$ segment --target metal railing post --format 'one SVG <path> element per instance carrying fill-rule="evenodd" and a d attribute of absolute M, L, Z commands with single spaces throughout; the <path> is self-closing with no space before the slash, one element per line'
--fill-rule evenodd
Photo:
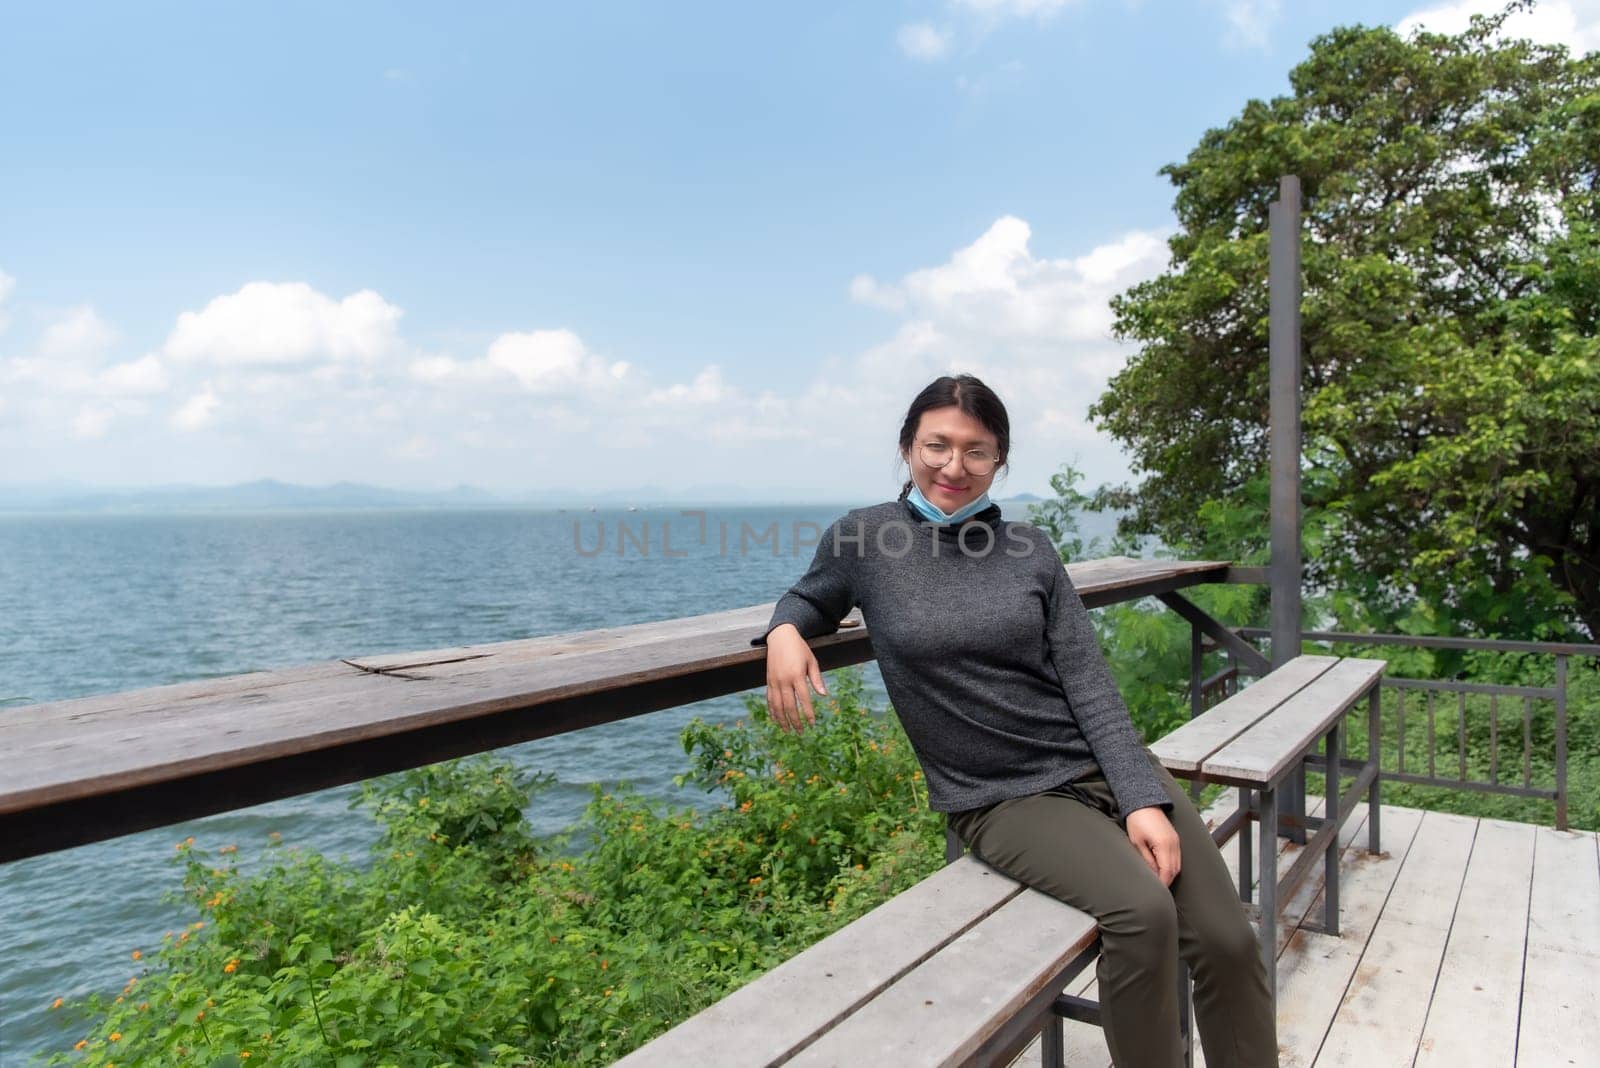
<path fill-rule="evenodd" d="M 1555 822 L 1558 830 L 1568 830 L 1567 759 L 1567 657 L 1559 654 L 1556 658 L 1555 701 Z"/>

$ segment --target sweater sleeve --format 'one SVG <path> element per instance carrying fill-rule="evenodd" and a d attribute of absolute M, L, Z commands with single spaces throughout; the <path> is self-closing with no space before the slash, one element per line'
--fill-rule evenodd
<path fill-rule="evenodd" d="M 837 632 L 839 622 L 858 603 L 855 581 L 858 538 L 839 537 L 841 519 L 835 521 L 819 540 L 812 563 L 802 576 L 776 603 L 773 614 L 761 636 L 751 639 L 751 645 L 763 646 L 772 630 L 785 623 L 794 623 L 802 637 L 810 638 Z"/>
<path fill-rule="evenodd" d="M 1155 805 L 1171 810 L 1171 803 L 1152 766 L 1103 655 L 1088 612 L 1064 567 L 1057 561 L 1047 626 L 1049 649 L 1071 710 L 1101 769 L 1124 817 L 1139 808 Z"/>

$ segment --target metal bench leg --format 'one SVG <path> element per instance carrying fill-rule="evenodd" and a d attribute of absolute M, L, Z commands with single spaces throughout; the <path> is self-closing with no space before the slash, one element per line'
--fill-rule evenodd
<path fill-rule="evenodd" d="M 1324 850 L 1324 933 L 1335 936 L 1339 934 L 1339 870 L 1340 849 L 1337 829 L 1340 823 L 1340 773 L 1343 751 L 1343 724 L 1337 719 L 1325 738 L 1325 826 L 1331 824 L 1335 829 Z"/>
<path fill-rule="evenodd" d="M 1276 850 L 1278 817 L 1277 791 L 1271 787 L 1259 791 L 1260 809 L 1258 831 L 1260 855 L 1259 904 L 1259 941 L 1270 993 L 1276 1002 L 1275 947 L 1276 940 L 1277 854 Z"/>
<path fill-rule="evenodd" d="M 1048 1011 L 1041 1032 L 1041 1068 L 1065 1068 L 1064 1055 L 1064 1022 L 1062 1017 L 1053 1011 Z"/>
<path fill-rule="evenodd" d="M 1252 899 L 1253 872 L 1252 867 L 1252 845 L 1250 838 L 1248 822 L 1241 825 L 1238 835 L 1239 862 L 1238 866 L 1239 892 L 1241 901 L 1248 904 Z M 1249 812 L 1252 803 L 1251 792 L 1248 788 L 1240 787 L 1239 792 L 1239 808 L 1241 812 Z"/>
<path fill-rule="evenodd" d="M 1368 850 L 1374 854 L 1380 851 L 1379 819 L 1380 815 L 1381 748 L 1380 743 L 1381 725 L 1380 721 L 1381 693 L 1380 686 L 1375 684 L 1372 688 L 1369 698 L 1368 725 L 1368 758 L 1373 770 L 1373 778 L 1367 792 L 1368 813 L 1367 818 L 1369 832 Z"/>

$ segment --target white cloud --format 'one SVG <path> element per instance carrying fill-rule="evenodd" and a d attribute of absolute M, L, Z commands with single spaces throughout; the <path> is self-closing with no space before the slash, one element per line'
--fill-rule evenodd
<path fill-rule="evenodd" d="M 911 58 L 926 61 L 934 61 L 942 58 L 948 54 L 951 42 L 951 34 L 947 31 L 941 31 L 930 24 L 924 22 L 907 24 L 900 27 L 896 37 L 897 43 L 902 53 Z"/>
<path fill-rule="evenodd" d="M 171 419 L 172 425 L 179 430 L 191 432 L 203 429 L 212 424 L 221 402 L 209 381 L 200 391 L 190 397 L 173 415 Z"/>
<path fill-rule="evenodd" d="M 502 334 L 490 346 L 486 357 L 488 364 L 509 373 L 526 389 L 535 393 L 553 393 L 583 390 L 607 389 L 627 376 L 630 366 L 624 361 L 610 362 L 589 352 L 580 338 L 570 330 L 556 329 Z"/>
<path fill-rule="evenodd" d="M 89 306 L 85 305 L 70 309 L 47 327 L 36 346 L 43 356 L 55 358 L 89 357 L 101 355 L 117 340 L 117 333 Z"/>
<path fill-rule="evenodd" d="M 1502 27 L 1501 36 L 1513 39 L 1527 38 L 1539 43 L 1564 45 L 1577 54 L 1600 49 L 1600 0 L 1542 0 L 1530 11 L 1520 11 L 1512 15 Z M 1495 15 L 1504 9 L 1504 0 L 1458 0 L 1458 2 L 1432 6 L 1415 12 L 1398 21 L 1395 28 L 1404 37 L 1420 29 L 1443 34 L 1456 34 L 1468 29 L 1472 15 Z"/>
<path fill-rule="evenodd" d="M 1280 9 L 1280 0 L 1225 0 L 1224 14 L 1228 28 L 1224 38 L 1225 42 L 1231 46 L 1264 49 L 1268 46 L 1271 26 L 1277 19 Z"/>
<path fill-rule="evenodd" d="M 1072 260 L 1036 258 L 1029 248 L 1031 229 L 1025 221 L 1008 215 L 998 220 L 972 244 L 956 251 L 945 265 L 913 271 L 896 285 L 884 285 L 867 276 L 858 276 L 850 286 L 856 300 L 891 309 L 903 309 L 946 327 L 989 336 L 1077 341 L 1100 341 L 1108 339 L 1112 316 L 1106 303 L 1114 293 L 1162 268 L 1169 257 L 1163 238 L 1156 233 L 1137 231 Z"/>
<path fill-rule="evenodd" d="M 249 282 L 235 293 L 213 299 L 199 312 L 182 312 L 162 351 L 178 361 L 225 365 L 266 365 L 332 361 L 374 361 L 399 349 L 397 324 L 403 312 L 373 291 L 365 289 L 336 302 L 304 283 Z"/>
<path fill-rule="evenodd" d="M 152 353 L 138 359 L 114 365 L 100 372 L 95 380 L 103 392 L 119 395 L 151 394 L 164 392 L 168 386 L 166 371 L 160 359 Z"/>

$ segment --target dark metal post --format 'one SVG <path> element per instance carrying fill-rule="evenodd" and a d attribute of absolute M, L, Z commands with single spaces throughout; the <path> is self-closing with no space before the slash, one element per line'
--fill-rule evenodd
<path fill-rule="evenodd" d="M 1279 198 L 1269 207 L 1269 401 L 1270 503 L 1271 559 L 1269 567 L 1271 608 L 1271 664 L 1274 669 L 1290 661 L 1299 652 L 1302 620 L 1301 602 L 1300 493 L 1301 424 L 1300 398 L 1301 192 L 1297 176 L 1281 176 Z M 1279 800 L 1283 814 L 1297 818 L 1304 816 L 1304 767 L 1285 782 Z M 1298 843 L 1306 841 L 1303 826 L 1296 825 L 1285 836 Z"/>
<path fill-rule="evenodd" d="M 1556 658 L 1555 699 L 1556 705 L 1555 714 L 1555 824 L 1557 829 L 1564 831 L 1568 829 L 1567 760 L 1567 657 L 1559 654 Z"/>
<path fill-rule="evenodd" d="M 1202 690 L 1203 636 L 1198 626 L 1191 622 L 1190 674 L 1190 713 L 1191 719 L 1197 718 L 1204 711 Z M 1188 791 L 1192 800 L 1198 802 L 1202 792 L 1202 786 L 1198 780 L 1191 780 L 1188 786 Z"/>

